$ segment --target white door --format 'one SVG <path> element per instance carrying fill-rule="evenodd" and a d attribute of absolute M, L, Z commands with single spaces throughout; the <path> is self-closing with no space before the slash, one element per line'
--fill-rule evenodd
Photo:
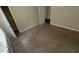
<path fill-rule="evenodd" d="M 46 13 L 45 15 L 46 9 L 46 7 L 44 6 L 39 6 L 38 8 L 39 20 L 39 24 L 41 24 L 45 23 L 45 19 Z"/>
<path fill-rule="evenodd" d="M 11 27 L 8 21 L 7 20 L 7 19 L 4 14 L 1 8 L 0 9 L 0 53 L 5 53 L 9 52 L 9 48 L 11 53 L 12 51 L 11 44 L 9 40 L 11 40 L 11 38 L 16 38 L 16 36 Z"/>
<path fill-rule="evenodd" d="M 16 38 L 16 36 L 13 31 L 8 21 L 7 20 L 7 19 L 4 14 L 1 8 L 0 9 L 0 28 L 1 26 L 3 30 L 7 33 L 9 37 L 13 37 Z"/>

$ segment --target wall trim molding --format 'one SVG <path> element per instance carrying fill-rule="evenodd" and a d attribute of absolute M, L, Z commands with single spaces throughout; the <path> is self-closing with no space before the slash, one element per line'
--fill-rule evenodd
<path fill-rule="evenodd" d="M 36 24 L 34 25 L 33 25 L 19 32 L 21 33 L 30 29 L 40 24 Z"/>
<path fill-rule="evenodd" d="M 63 28 L 74 31 L 79 32 L 79 30 L 67 27 L 62 26 L 62 25 L 55 24 L 51 24 L 49 25 L 53 25 Z"/>

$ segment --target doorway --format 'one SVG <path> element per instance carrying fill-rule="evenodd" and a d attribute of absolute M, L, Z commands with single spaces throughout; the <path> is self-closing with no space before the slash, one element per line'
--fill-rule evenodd
<path fill-rule="evenodd" d="M 39 24 L 47 23 L 50 24 L 50 20 L 51 16 L 50 18 L 51 14 L 50 16 L 51 12 L 51 7 L 49 6 L 40 6 L 38 7 L 39 19 Z"/>
<path fill-rule="evenodd" d="M 8 7 L 9 6 L 1 6 L 1 8 L 8 21 L 10 25 L 12 28 L 12 29 L 16 35 L 16 36 L 21 33 L 19 31 L 14 20 Z"/>
<path fill-rule="evenodd" d="M 50 18 L 51 14 L 50 16 L 51 12 L 51 8 L 52 7 L 48 6 L 46 8 L 46 14 L 45 23 L 51 24 L 50 23 Z"/>

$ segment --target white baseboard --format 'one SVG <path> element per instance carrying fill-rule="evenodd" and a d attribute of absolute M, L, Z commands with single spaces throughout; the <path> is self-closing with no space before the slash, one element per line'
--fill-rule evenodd
<path fill-rule="evenodd" d="M 19 32 L 21 33 L 30 29 L 40 24 L 36 24 L 34 25 L 29 27 Z"/>
<path fill-rule="evenodd" d="M 61 25 L 55 24 L 50 24 L 53 25 L 63 28 L 71 30 L 78 32 L 79 32 L 79 30 L 70 28 L 69 27 L 65 27 Z"/>

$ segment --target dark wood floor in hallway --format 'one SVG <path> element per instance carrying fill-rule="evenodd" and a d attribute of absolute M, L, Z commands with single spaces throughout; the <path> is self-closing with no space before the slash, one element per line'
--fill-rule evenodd
<path fill-rule="evenodd" d="M 43 25 L 38 25 L 31 29 L 24 32 L 20 35 L 19 35 L 18 39 L 13 42 L 13 49 L 15 53 L 53 53 L 57 52 L 55 53 L 59 52 L 57 53 L 62 52 L 60 53 L 64 52 L 62 53 L 67 52 L 67 53 L 70 52 L 79 52 L 79 32 L 77 32 L 66 29 L 55 26 L 53 26 L 49 24 L 41 24 Z"/>

